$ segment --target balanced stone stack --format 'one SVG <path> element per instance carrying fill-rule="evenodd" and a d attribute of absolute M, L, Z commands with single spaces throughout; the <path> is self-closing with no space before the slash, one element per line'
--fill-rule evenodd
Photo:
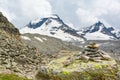
<path fill-rule="evenodd" d="M 82 59 L 88 61 L 88 60 L 95 61 L 107 60 L 111 60 L 112 58 L 105 52 L 99 49 L 99 44 L 93 43 L 89 43 L 85 48 L 82 53 L 81 58 Z"/>

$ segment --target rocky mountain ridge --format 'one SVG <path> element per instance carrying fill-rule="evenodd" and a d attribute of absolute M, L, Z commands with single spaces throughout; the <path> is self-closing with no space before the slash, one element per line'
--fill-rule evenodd
<path fill-rule="evenodd" d="M 88 40 L 119 40 L 120 39 L 119 34 L 120 36 L 119 31 L 117 31 L 112 27 L 106 27 L 102 22 L 98 21 L 98 22 L 89 27 L 86 27 L 82 29 L 77 33 L 79 33 L 83 36 Z"/>
<path fill-rule="evenodd" d="M 83 37 L 76 32 L 78 31 L 70 27 L 62 21 L 58 15 L 53 15 L 43 18 L 39 18 L 30 22 L 29 24 L 20 30 L 20 31 L 22 34 L 27 33 L 35 33 L 43 35 L 45 35 L 53 37 L 60 39 L 64 41 L 69 41 L 67 42 L 72 41 L 80 41 L 80 42 L 84 41 L 84 37 Z"/>

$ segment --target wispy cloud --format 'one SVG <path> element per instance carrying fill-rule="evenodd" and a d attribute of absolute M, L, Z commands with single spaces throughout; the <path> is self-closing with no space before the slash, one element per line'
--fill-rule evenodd
<path fill-rule="evenodd" d="M 68 23 L 72 23 L 76 28 L 79 28 L 85 26 L 89 26 L 93 24 L 98 21 L 101 21 L 107 25 L 111 26 L 115 26 L 119 28 L 120 26 L 120 22 L 119 24 L 120 18 L 120 0 L 0 0 L 0 12 L 1 10 L 4 14 L 4 15 L 8 17 L 8 19 L 18 27 L 22 27 L 28 23 L 31 20 L 36 18 L 45 16 L 52 13 L 57 14 L 66 22 Z"/>
<path fill-rule="evenodd" d="M 52 7 L 48 1 L 46 0 L 0 0 L 0 12 L 1 10 L 6 17 L 7 15 L 7 18 L 11 21 L 18 27 L 22 27 L 28 23 L 29 21 L 38 17 L 42 17 L 48 15 L 46 14 L 51 14 L 52 12 Z"/>
<path fill-rule="evenodd" d="M 90 1 L 86 0 L 80 0 L 78 4 L 79 7 L 78 8 L 76 12 L 76 13 L 78 16 L 81 23 L 81 25 L 83 25 L 87 26 L 96 22 L 99 21 L 99 20 L 104 22 L 105 24 L 110 26 L 111 25 L 116 25 L 116 24 L 116 23 L 112 22 L 112 20 L 116 20 L 117 23 L 118 20 L 117 19 L 117 18 L 120 13 L 120 1 L 118 0 L 88 0 Z M 118 21 L 118 26 L 119 25 L 120 25 Z"/>

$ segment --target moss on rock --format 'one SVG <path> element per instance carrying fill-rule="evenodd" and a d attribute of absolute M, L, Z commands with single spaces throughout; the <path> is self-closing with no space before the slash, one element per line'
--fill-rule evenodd
<path fill-rule="evenodd" d="M 56 59 L 52 61 L 48 64 L 45 66 L 41 66 L 41 67 L 38 71 L 36 75 L 36 80 L 117 80 L 117 78 L 116 74 L 118 70 L 116 64 L 117 64 L 115 60 L 109 60 L 111 61 L 104 60 L 101 62 L 95 62 L 91 61 L 85 62 L 81 60 L 76 60 L 74 56 L 76 54 L 71 54 L 73 55 L 69 55 L 58 59 Z M 64 66 L 64 65 L 68 63 L 66 62 L 70 63 L 68 65 Z"/>
<path fill-rule="evenodd" d="M 20 77 L 14 74 L 0 74 L 0 80 L 31 80 L 23 77 Z"/>

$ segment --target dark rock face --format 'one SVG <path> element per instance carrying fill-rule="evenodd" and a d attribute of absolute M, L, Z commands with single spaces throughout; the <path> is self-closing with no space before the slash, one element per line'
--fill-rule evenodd
<path fill-rule="evenodd" d="M 31 78 L 32 78 L 34 74 L 33 72 L 41 62 L 41 54 L 39 53 L 38 52 L 36 48 L 32 47 L 29 46 L 22 42 L 21 41 L 19 30 L 12 25 L 7 19 L 7 18 L 2 15 L 2 13 L 0 13 L 0 72 L 10 70 L 10 71 L 20 75 L 25 76 Z"/>
<path fill-rule="evenodd" d="M 5 18 L 1 12 L 0 13 L 0 23 L 4 23 L 9 24 L 9 22 L 6 17 Z"/>
<path fill-rule="evenodd" d="M 30 22 L 27 26 L 30 28 L 36 29 L 37 28 L 43 24 L 48 18 L 43 18 L 42 21 L 38 22 L 40 23 L 33 24 Z"/>
<path fill-rule="evenodd" d="M 10 35 L 10 37 L 13 37 L 20 41 L 21 39 L 20 38 L 20 34 L 18 29 L 16 28 L 3 27 L 0 27 L 0 29 L 4 31 Z"/>
<path fill-rule="evenodd" d="M 12 38 L 13 37 L 17 38 L 17 40 L 20 40 L 20 33 L 18 29 L 14 27 L 14 25 L 9 22 L 6 17 L 5 18 L 1 12 L 0 13 L 0 30 L 2 30 L 9 34 Z"/>

